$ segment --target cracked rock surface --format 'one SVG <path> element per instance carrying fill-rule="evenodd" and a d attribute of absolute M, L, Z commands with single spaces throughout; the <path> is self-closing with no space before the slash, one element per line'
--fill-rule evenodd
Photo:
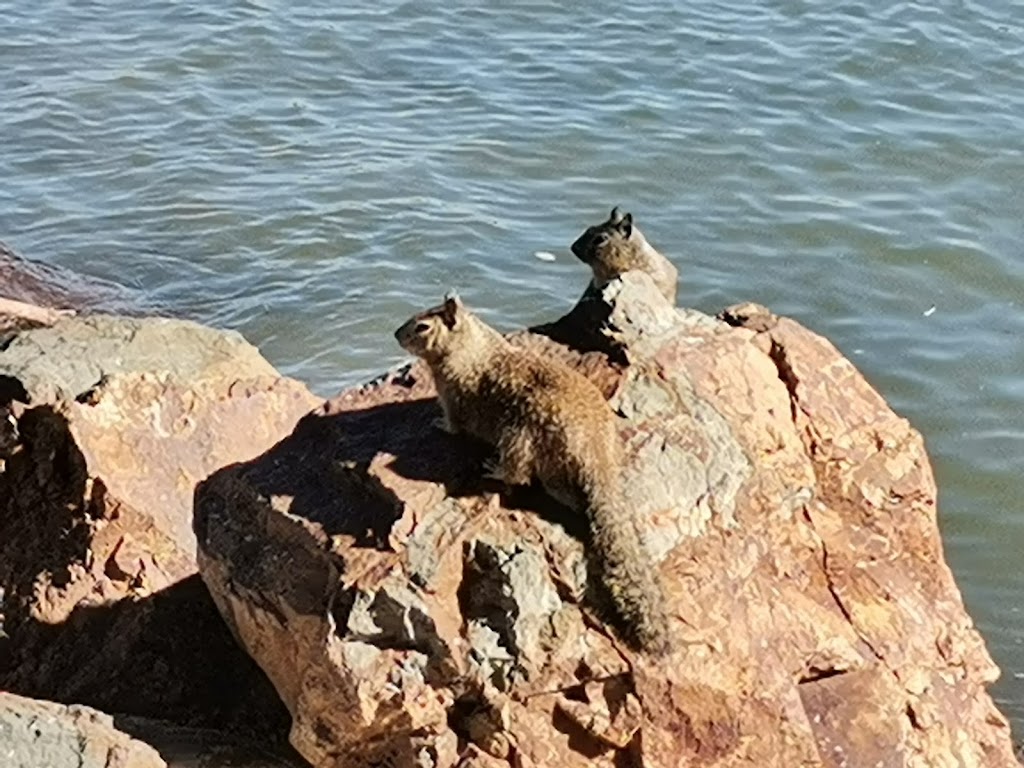
<path fill-rule="evenodd" d="M 315 767 L 524 768 L 727 766 L 1013 766 L 1009 727 L 985 690 L 998 673 L 968 615 L 943 556 L 936 520 L 936 487 L 920 435 L 897 415 L 827 340 L 756 305 L 734 306 L 717 318 L 667 306 L 646 276 L 632 273 L 591 294 L 560 322 L 510 338 L 575 365 L 598 384 L 621 415 L 621 434 L 629 449 L 624 478 L 652 567 L 664 582 L 673 619 L 674 653 L 656 663 L 634 654 L 618 642 L 588 598 L 583 543 L 585 525 L 535 492 L 505 494 L 479 479 L 484 450 L 432 428 L 438 409 L 426 370 L 416 363 L 333 398 L 262 456 L 215 473 L 197 489 L 195 511 L 201 573 L 232 632 L 268 675 L 292 714 L 291 742 Z"/>
<path fill-rule="evenodd" d="M 300 382 L 282 378 L 242 337 L 180 320 L 94 315 L 62 318 L 49 327 L 17 330 L 0 348 L 0 413 L 10 430 L 0 457 L 0 688 L 35 697 L 89 704 L 106 710 L 214 727 L 288 720 L 266 678 L 234 644 L 197 573 L 195 540 L 191 518 L 195 483 L 229 463 L 252 459 L 289 433 L 299 418 L 319 403 Z"/>

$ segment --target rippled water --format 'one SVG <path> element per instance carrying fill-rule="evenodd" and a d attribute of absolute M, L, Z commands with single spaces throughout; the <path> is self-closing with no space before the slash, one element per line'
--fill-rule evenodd
<path fill-rule="evenodd" d="M 412 311 L 435 301 L 449 285 L 505 328 L 552 318 L 576 299 L 587 276 L 566 250 L 573 237 L 617 203 L 628 207 L 653 243 L 676 260 L 682 274 L 681 302 L 712 312 L 738 300 L 757 300 L 828 335 L 926 436 L 938 472 L 946 547 L 969 607 L 1005 674 L 995 689 L 1003 710 L 1024 726 L 1024 616 L 1022 606 L 1024 364 L 1024 13 L 1015 2 L 876 3 L 781 0 L 663 4 L 641 0 L 582 4 L 385 2 L 352 4 L 224 1 L 210 6 L 45 1 L 0 4 L 0 236 L 29 256 L 128 286 L 146 305 L 243 331 L 277 366 L 326 394 L 370 376 L 402 357 L 390 333 Z M 553 264 L 532 257 L 540 249 L 560 255 Z"/>

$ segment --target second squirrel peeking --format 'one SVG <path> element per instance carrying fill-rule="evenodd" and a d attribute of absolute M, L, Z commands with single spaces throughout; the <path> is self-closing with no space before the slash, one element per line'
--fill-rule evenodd
<path fill-rule="evenodd" d="M 591 268 L 593 275 L 592 285 L 599 288 L 628 271 L 641 271 L 651 276 L 662 295 L 674 306 L 676 300 L 678 271 L 668 259 L 648 243 L 641 231 L 634 225 L 631 213 L 622 214 L 616 206 L 606 221 L 588 228 L 576 240 L 571 247 L 572 253 Z"/>

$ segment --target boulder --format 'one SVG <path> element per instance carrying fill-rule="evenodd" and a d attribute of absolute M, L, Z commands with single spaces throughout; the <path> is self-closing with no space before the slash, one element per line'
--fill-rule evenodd
<path fill-rule="evenodd" d="M 116 729 L 110 716 L 82 706 L 68 706 L 22 698 L 9 693 L 0 692 L 0 763 L 6 768 L 166 768 L 166 763 L 152 747 Z"/>
<path fill-rule="evenodd" d="M 964 607 L 943 554 L 936 521 L 936 487 L 922 440 L 829 342 L 796 323 L 752 304 L 729 309 L 718 318 L 668 306 L 645 275 L 628 273 L 540 334 L 518 333 L 514 340 L 577 366 L 601 386 L 618 412 L 629 455 L 623 472 L 653 567 L 667 586 L 675 649 L 664 661 L 638 656 L 618 641 L 587 598 L 583 524 L 535 491 L 508 494 L 480 479 L 484 449 L 431 427 L 439 412 L 426 369 L 415 363 L 334 398 L 300 422 L 293 434 L 256 459 L 217 472 L 197 488 L 195 521 L 202 577 L 237 638 L 269 676 L 292 715 L 291 742 L 317 768 L 401 767 L 766 766 L 1013 766 L 1009 727 L 985 690 L 998 673 Z"/>
<path fill-rule="evenodd" d="M 180 320 L 91 315 L 59 318 L 50 326 L 17 331 L 0 350 L 0 397 L 7 427 L 0 463 L 0 627 L 9 637 L 0 640 L 0 686 L 33 697 L 88 704 L 112 712 L 137 714 L 211 726 L 241 724 L 266 731 L 269 723 L 287 723 L 287 716 L 264 675 L 235 645 L 197 574 L 195 537 L 192 528 L 192 496 L 197 482 L 227 464 L 253 459 L 290 432 L 299 418 L 319 403 L 302 384 L 282 377 L 241 336 Z"/>

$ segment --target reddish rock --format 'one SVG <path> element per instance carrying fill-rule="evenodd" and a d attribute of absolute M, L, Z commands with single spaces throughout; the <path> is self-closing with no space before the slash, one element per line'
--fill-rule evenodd
<path fill-rule="evenodd" d="M 944 558 L 936 524 L 935 485 L 921 438 L 824 338 L 753 305 L 731 309 L 720 320 L 667 306 L 646 276 L 631 273 L 603 289 L 602 333 L 573 333 L 572 324 L 554 324 L 559 340 L 579 347 L 558 354 L 600 382 L 620 414 L 630 457 L 624 470 L 637 520 L 671 603 L 676 651 L 661 663 L 638 657 L 617 641 L 586 598 L 581 522 L 532 491 L 500 496 L 480 479 L 481 449 L 431 427 L 438 412 L 431 383 L 418 363 L 336 397 L 263 456 L 215 474 L 196 491 L 196 525 L 202 576 L 236 637 L 265 670 L 292 714 L 291 742 L 316 767 L 348 768 L 366 766 L 569 768 L 588 766 L 1014 766 L 1008 726 L 985 690 L 998 674 L 967 614 Z M 551 351 L 552 341 L 520 334 L 517 341 Z"/>
<path fill-rule="evenodd" d="M 290 432 L 298 419 L 319 403 L 302 384 L 282 377 L 240 336 L 181 321 L 95 315 L 60 319 L 50 327 L 21 331 L 0 352 L 0 402 L 7 402 L 16 423 L 16 442 L 0 458 L 0 620 L 9 638 L 0 642 L 0 686 L 26 695 L 93 705 L 108 711 L 153 716 L 212 726 L 246 725 L 256 731 L 283 720 L 283 709 L 262 674 L 235 645 L 197 575 L 191 516 L 196 482 L 230 463 L 252 459 Z"/>

